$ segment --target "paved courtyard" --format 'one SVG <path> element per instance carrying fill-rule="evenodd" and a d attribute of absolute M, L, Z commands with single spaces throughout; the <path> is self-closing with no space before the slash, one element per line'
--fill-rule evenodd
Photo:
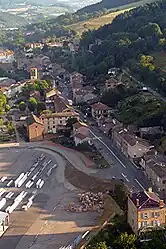
<path fill-rule="evenodd" d="M 1 211 L 5 211 L 6 207 L 12 203 L 13 203 L 15 197 L 22 191 L 27 191 L 27 197 L 25 199 L 32 195 L 32 191 L 36 190 L 35 183 L 30 189 L 26 189 L 25 184 L 19 189 L 12 186 L 8 189 L 7 184 L 11 179 L 16 179 L 21 172 L 29 172 L 38 157 L 42 154 L 46 157 L 37 167 L 27 180 L 32 178 L 36 172 L 40 172 L 36 181 L 39 177 L 46 182 L 42 188 L 37 190 L 38 192 L 33 204 L 28 211 L 23 211 L 22 208 L 23 202 L 18 207 L 10 216 L 10 227 L 0 239 L 0 248 L 13 249 L 29 249 L 27 248 L 36 249 L 55 249 L 65 245 L 71 244 L 78 235 L 92 228 L 97 222 L 98 213 L 72 213 L 65 210 L 69 203 L 77 201 L 77 195 L 81 190 L 77 189 L 66 180 L 64 176 L 64 172 L 66 165 L 66 161 L 59 154 L 43 149 L 29 149 L 25 148 L 19 149 L 13 148 L 15 149 L 0 149 L 0 178 L 5 176 L 9 177 L 5 181 L 0 183 L 0 188 L 6 191 L 2 197 L 6 196 L 8 192 L 13 192 L 14 196 L 10 199 Z M 55 164 L 58 165 L 56 169 L 53 169 L 52 173 L 48 178 L 47 174 L 48 170 Z M 43 168 L 44 163 L 50 161 L 52 162 L 44 169 Z"/>

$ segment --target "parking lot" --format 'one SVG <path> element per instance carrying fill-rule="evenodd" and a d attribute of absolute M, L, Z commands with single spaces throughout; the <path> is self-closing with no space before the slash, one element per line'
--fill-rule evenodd
<path fill-rule="evenodd" d="M 60 155 L 43 149 L 39 150 L 25 149 L 2 149 L 0 153 L 0 211 L 2 211 L 10 213 L 10 225 L 8 229 L 0 239 L 0 248 L 15 249 L 26 249 L 30 248 L 35 249 L 39 248 L 44 249 L 60 248 L 69 244 L 80 234 L 86 231 L 95 225 L 98 214 L 94 213 L 71 213 L 66 211 L 65 208 L 68 204 L 76 200 L 78 192 L 81 192 L 65 180 L 64 175 L 64 170 L 66 166 L 66 162 Z"/>

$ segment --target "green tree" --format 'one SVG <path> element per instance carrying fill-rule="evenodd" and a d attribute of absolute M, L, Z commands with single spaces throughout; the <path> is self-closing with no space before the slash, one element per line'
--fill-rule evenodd
<path fill-rule="evenodd" d="M 5 107 L 5 111 L 7 112 L 11 109 L 10 105 L 7 104 Z"/>
<path fill-rule="evenodd" d="M 20 111 L 25 111 L 26 109 L 26 105 L 24 101 L 22 101 L 19 103 L 19 107 Z"/>
<path fill-rule="evenodd" d="M 108 249 L 107 244 L 106 246 L 106 242 L 99 242 L 95 243 L 92 245 L 87 246 L 86 248 L 89 249 Z"/>
<path fill-rule="evenodd" d="M 44 102 L 38 102 L 37 105 L 37 111 L 39 114 L 44 110 L 46 110 L 46 106 Z"/>
<path fill-rule="evenodd" d="M 151 36 L 161 36 L 162 34 L 162 32 L 160 26 L 156 23 L 150 23 L 144 26 L 138 31 L 139 33 L 142 37 Z"/>
<path fill-rule="evenodd" d="M 115 240 L 114 244 L 115 248 L 120 249 L 118 248 L 125 249 L 136 249 L 135 243 L 136 241 L 136 236 L 133 234 L 128 235 L 126 231 L 125 233 L 120 234 L 120 236 Z"/>
<path fill-rule="evenodd" d="M 31 97 L 28 102 L 28 107 L 30 111 L 34 112 L 36 110 L 37 104 L 37 100 L 33 97 Z"/>
<path fill-rule="evenodd" d="M 4 125 L 3 124 L 3 120 L 4 119 L 0 118 L 0 126 Z"/>
<path fill-rule="evenodd" d="M 11 135 L 15 133 L 15 128 L 13 124 L 11 123 L 13 122 L 8 122 L 6 126 L 8 130 L 8 133 Z"/>

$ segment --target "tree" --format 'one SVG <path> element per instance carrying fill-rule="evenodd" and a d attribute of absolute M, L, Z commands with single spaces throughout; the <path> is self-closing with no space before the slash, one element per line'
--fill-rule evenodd
<path fill-rule="evenodd" d="M 46 106 L 44 102 L 38 102 L 37 105 L 37 111 L 39 114 L 44 110 L 46 110 Z"/>
<path fill-rule="evenodd" d="M 13 124 L 11 123 L 13 122 L 8 122 L 6 126 L 8 130 L 8 133 L 11 135 L 15 133 L 15 128 Z"/>
<path fill-rule="evenodd" d="M 106 246 L 106 242 L 98 242 L 96 243 L 95 243 L 92 245 L 87 246 L 87 249 L 108 249 L 107 244 Z"/>
<path fill-rule="evenodd" d="M 74 124 L 78 122 L 77 118 L 73 117 L 72 117 L 68 119 L 66 125 L 68 128 L 72 129 L 73 124 Z"/>
<path fill-rule="evenodd" d="M 5 111 L 7 112 L 11 109 L 10 105 L 7 104 L 5 107 Z"/>
<path fill-rule="evenodd" d="M 3 120 L 4 119 L 0 118 L 0 126 L 4 125 L 3 124 Z"/>
<path fill-rule="evenodd" d="M 33 97 L 31 97 L 28 102 L 28 107 L 30 111 L 34 112 L 36 110 L 37 104 L 37 100 Z"/>
<path fill-rule="evenodd" d="M 26 105 L 24 101 L 22 101 L 19 103 L 19 107 L 20 111 L 25 111 L 26 109 Z"/>
<path fill-rule="evenodd" d="M 136 241 L 136 236 L 133 234 L 128 235 L 126 231 L 125 233 L 120 234 L 120 236 L 115 240 L 114 244 L 115 248 L 120 249 L 118 248 L 125 249 L 136 249 L 135 243 Z"/>
<path fill-rule="evenodd" d="M 155 23 L 150 23 L 144 26 L 138 31 L 140 35 L 140 36 L 144 37 L 149 36 L 161 36 L 162 34 L 161 29 L 159 25 Z"/>

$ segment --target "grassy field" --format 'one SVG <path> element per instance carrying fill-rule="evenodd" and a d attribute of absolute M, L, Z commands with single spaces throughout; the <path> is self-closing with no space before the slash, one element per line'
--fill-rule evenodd
<path fill-rule="evenodd" d="M 121 10 L 107 14 L 97 18 L 94 18 L 84 22 L 80 22 L 73 24 L 69 26 L 67 27 L 70 27 L 73 31 L 74 29 L 77 33 L 81 34 L 85 31 L 89 30 L 90 29 L 97 29 L 102 26 L 106 24 L 107 24 L 111 23 L 116 16 L 126 11 L 128 11 L 131 9 L 123 9 L 125 10 Z"/>
<path fill-rule="evenodd" d="M 164 71 L 166 71 L 166 53 L 164 52 L 156 52 L 150 55 L 154 57 L 154 64 L 158 67 Z"/>
<path fill-rule="evenodd" d="M 130 10 L 139 6 L 142 4 L 149 3 L 153 1 L 154 0 L 141 0 L 141 1 L 134 3 L 122 6 L 120 6 L 117 8 L 113 8 L 109 11 L 111 11 L 111 13 L 109 13 L 97 18 L 93 18 L 87 21 L 81 22 L 76 23 L 68 26 L 66 27 L 69 27 L 74 30 L 80 35 L 84 32 L 90 29 L 97 29 L 102 26 L 106 24 L 107 24 L 111 23 L 116 16 L 120 14 Z"/>

